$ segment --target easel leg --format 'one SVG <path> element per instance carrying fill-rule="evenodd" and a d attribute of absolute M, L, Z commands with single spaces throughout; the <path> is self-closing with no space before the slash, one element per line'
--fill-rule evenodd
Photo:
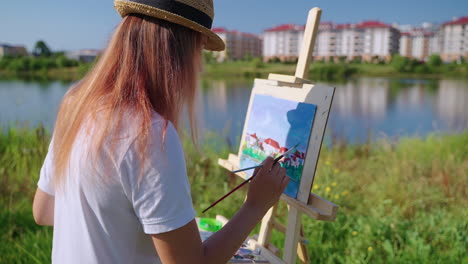
<path fill-rule="evenodd" d="M 296 264 L 297 250 L 299 239 L 301 223 L 301 215 L 300 211 L 296 208 L 288 205 L 289 209 L 289 214 L 288 218 L 286 234 L 284 248 L 283 259 L 286 263 L 291 264 Z"/>
<path fill-rule="evenodd" d="M 307 252 L 307 248 L 303 241 L 300 241 L 298 245 L 297 254 L 299 258 L 300 263 L 304 263 L 305 264 L 309 263 L 309 257 Z M 305 238 L 302 223 L 301 225 L 300 232 L 300 236 Z"/>
<path fill-rule="evenodd" d="M 270 240 L 271 234 L 273 229 L 272 225 L 274 218 L 275 213 L 276 215 L 277 204 L 274 205 L 274 206 L 270 208 L 263 218 L 258 239 L 258 244 L 264 247 L 267 247 Z"/>

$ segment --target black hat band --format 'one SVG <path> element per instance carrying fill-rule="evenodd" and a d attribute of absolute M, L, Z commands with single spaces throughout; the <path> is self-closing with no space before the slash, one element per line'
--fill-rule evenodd
<path fill-rule="evenodd" d="M 205 27 L 206 28 L 211 29 L 213 20 L 212 18 L 203 12 L 191 6 L 177 1 L 171 0 L 132 0 L 128 2 L 133 2 L 142 4 L 146 5 L 166 11 L 180 16 L 197 23 Z"/>

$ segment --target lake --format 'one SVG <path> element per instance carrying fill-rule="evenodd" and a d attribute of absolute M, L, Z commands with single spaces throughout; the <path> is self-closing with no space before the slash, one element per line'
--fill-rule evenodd
<path fill-rule="evenodd" d="M 337 87 L 326 135 L 327 144 L 339 140 L 351 143 L 361 143 L 386 138 L 393 140 L 408 136 L 418 136 L 423 137 L 432 132 L 458 133 L 468 128 L 468 80 L 438 80 L 361 77 L 338 83 L 329 82 L 323 84 Z M 201 135 L 210 130 L 220 135 L 233 146 L 237 145 L 241 134 L 252 87 L 254 80 L 201 80 L 200 85 L 200 95 L 198 99 L 198 124 Z M 33 127 L 41 124 L 52 130 L 60 101 L 72 83 L 49 82 L 0 81 L 0 125 L 4 129 L 9 126 L 28 126 Z"/>

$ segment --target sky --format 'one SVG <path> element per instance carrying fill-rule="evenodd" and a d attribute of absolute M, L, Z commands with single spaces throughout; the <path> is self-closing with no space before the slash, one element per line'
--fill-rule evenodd
<path fill-rule="evenodd" d="M 228 29 L 258 34 L 267 28 L 285 23 L 304 24 L 307 18 L 307 13 L 309 9 L 316 6 L 322 8 L 322 21 L 331 21 L 337 23 L 354 23 L 366 20 L 378 20 L 388 23 L 410 24 L 419 25 L 424 22 L 440 23 L 448 21 L 455 17 L 468 16 L 468 0 L 462 0 L 317 0 L 313 1 L 299 0 L 214 0 L 215 10 L 215 16 L 213 27 L 224 27 Z M 25 45 L 30 51 L 37 40 L 43 40 L 54 50 L 72 50 L 88 48 L 103 49 L 107 43 L 114 29 L 121 19 L 114 9 L 112 0 L 45 0 L 41 1 L 33 0 L 23 0 L 19 1 L 4 1 L 0 6 L 0 43 L 6 43 L 16 45 Z"/>
<path fill-rule="evenodd" d="M 278 142 L 281 147 L 290 148 L 299 143 L 300 145 L 296 148 L 300 151 L 305 152 L 307 147 L 311 129 L 315 114 L 316 106 L 312 104 L 302 103 L 273 97 L 265 95 L 257 94 L 254 99 L 246 132 L 249 134 L 255 133 L 258 137 L 264 140 L 270 138 Z"/>

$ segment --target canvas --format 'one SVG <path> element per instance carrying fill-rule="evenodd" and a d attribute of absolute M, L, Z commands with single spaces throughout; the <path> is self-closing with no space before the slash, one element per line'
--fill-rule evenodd
<path fill-rule="evenodd" d="M 280 165 L 286 169 L 287 174 L 291 179 L 285 191 L 286 194 L 293 198 L 297 197 L 299 187 L 309 140 L 311 133 L 316 110 L 316 105 L 288 100 L 260 94 L 256 94 L 253 100 L 248 122 L 242 141 L 241 146 L 240 168 L 246 168 L 260 164 L 263 160 L 269 156 L 276 157 L 284 153 L 297 144 L 299 144 L 294 152 L 280 160 Z M 248 171 L 247 173 L 250 177 L 253 171 Z"/>

